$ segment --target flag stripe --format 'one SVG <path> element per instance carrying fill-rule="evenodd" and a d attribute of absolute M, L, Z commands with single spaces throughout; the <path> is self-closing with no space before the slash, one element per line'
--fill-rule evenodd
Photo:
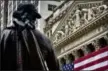
<path fill-rule="evenodd" d="M 108 51 L 107 50 L 106 52 L 99 54 L 93 57 L 87 59 L 79 63 L 75 64 L 75 68 L 77 68 L 81 66 L 85 65 L 92 62 L 104 57 L 108 56 Z"/>
<path fill-rule="evenodd" d="M 108 51 L 108 46 L 106 47 L 105 47 L 101 49 L 100 49 L 97 51 L 91 53 L 81 58 L 74 61 L 75 64 L 87 59 L 96 55 L 102 53 L 106 51 Z"/>
<path fill-rule="evenodd" d="M 108 56 L 105 57 L 100 59 L 99 59 L 95 61 L 89 63 L 81 66 L 77 68 L 74 69 L 76 70 L 80 70 L 85 68 L 96 64 L 104 61 L 108 60 Z"/>
<path fill-rule="evenodd" d="M 100 49 L 99 50 L 86 55 L 87 56 L 81 57 L 81 58 L 74 61 L 74 69 L 75 71 L 86 70 L 96 70 L 96 71 L 100 70 L 101 71 L 108 70 L 108 46 L 105 47 Z"/>
<path fill-rule="evenodd" d="M 104 62 L 99 63 L 91 66 L 83 69 L 84 70 L 93 70 L 97 69 L 101 67 L 107 66 L 108 65 L 108 61 L 104 61 Z"/>
<path fill-rule="evenodd" d="M 106 65 L 106 66 L 98 68 L 99 69 L 95 69 L 95 71 L 103 71 L 107 70 L 108 71 L 108 65 Z"/>

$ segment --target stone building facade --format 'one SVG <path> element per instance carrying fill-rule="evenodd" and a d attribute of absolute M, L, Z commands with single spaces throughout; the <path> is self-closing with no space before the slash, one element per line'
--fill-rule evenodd
<path fill-rule="evenodd" d="M 108 19 L 107 21 L 108 15 L 108 8 L 107 6 L 103 4 L 102 0 L 77 0 L 73 1 L 66 1 L 64 2 L 55 10 L 53 14 L 46 19 L 46 23 L 47 23 L 44 29 L 45 34 L 50 38 L 53 43 L 53 45 L 57 55 L 57 57 L 59 60 L 60 64 L 67 63 L 71 62 L 84 56 L 95 51 L 97 51 L 103 47 L 107 46 L 108 44 Z M 56 16 L 53 15 L 57 12 L 59 14 Z"/>

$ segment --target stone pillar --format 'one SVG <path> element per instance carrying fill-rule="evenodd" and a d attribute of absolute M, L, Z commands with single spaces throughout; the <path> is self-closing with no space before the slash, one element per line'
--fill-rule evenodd
<path fill-rule="evenodd" d="M 77 50 L 73 50 L 75 51 L 72 51 L 73 56 L 74 54 L 75 60 L 78 58 Z"/>
<path fill-rule="evenodd" d="M 69 61 L 69 54 L 67 54 L 66 64 L 67 63 L 68 65 Z"/>
<path fill-rule="evenodd" d="M 61 71 L 62 69 L 63 63 L 62 65 L 61 60 L 63 57 L 58 60 L 59 61 L 59 65 Z"/>
<path fill-rule="evenodd" d="M 61 59 L 60 57 L 60 66 L 64 65 L 66 60 L 65 56 L 64 55 Z"/>
<path fill-rule="evenodd" d="M 107 42 L 108 44 L 108 33 L 106 34 Z"/>
<path fill-rule="evenodd" d="M 83 45 L 85 46 L 81 46 L 83 47 L 81 48 L 84 52 L 84 55 L 88 54 L 88 51 L 86 45 Z"/>
<path fill-rule="evenodd" d="M 61 66 L 60 57 L 58 60 L 59 66 Z"/>
<path fill-rule="evenodd" d="M 100 47 L 98 43 L 98 39 L 96 40 L 95 40 L 91 43 L 94 45 L 95 49 L 96 52 Z"/>
<path fill-rule="evenodd" d="M 66 64 L 67 64 L 69 60 L 68 59 L 68 55 L 68 54 L 64 56 L 66 57 L 64 57 L 66 60 Z"/>
<path fill-rule="evenodd" d="M 105 35 L 104 36 L 104 37 L 107 42 L 107 46 L 108 44 L 108 33 Z"/>

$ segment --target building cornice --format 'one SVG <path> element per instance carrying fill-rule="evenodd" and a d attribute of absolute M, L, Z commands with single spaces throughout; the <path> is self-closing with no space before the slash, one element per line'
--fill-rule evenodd
<path fill-rule="evenodd" d="M 86 24 L 81 27 L 75 32 L 74 32 L 69 35 L 66 35 L 68 36 L 61 38 L 63 39 L 58 40 L 56 44 L 54 44 L 54 46 L 55 48 L 65 46 L 67 44 L 68 44 L 78 38 L 92 30 L 98 27 L 99 26 L 104 25 L 102 24 L 107 24 L 104 22 L 108 22 L 107 17 L 108 19 L 108 11 L 106 11 L 106 12 L 102 14 L 95 19 L 91 21 L 87 24 Z"/>
<path fill-rule="evenodd" d="M 83 7 L 84 4 L 88 4 L 83 1 L 76 1 L 74 2 L 73 2 L 69 9 L 67 13 L 67 15 L 66 15 L 61 19 L 59 24 L 52 35 L 53 35 L 51 39 L 53 40 L 53 38 L 58 30 L 60 30 L 61 25 L 66 24 L 64 22 L 69 19 L 69 16 L 73 14 L 72 12 L 77 8 L 75 7 L 82 5 Z M 99 6 L 97 4 L 102 2 L 100 1 L 96 2 L 98 1 L 92 2 L 86 1 L 92 6 L 93 3 L 94 5 Z M 53 26 L 49 27 L 52 28 L 52 27 Z M 85 7 L 87 7 L 86 5 Z"/>
<path fill-rule="evenodd" d="M 50 18 L 52 17 L 54 12 L 55 12 L 60 8 L 63 6 L 64 6 L 64 4 L 68 1 L 66 0 L 62 3 L 62 4 L 55 9 L 54 10 L 52 14 L 44 20 L 48 21 L 49 19 Z"/>
<path fill-rule="evenodd" d="M 65 15 L 68 13 L 69 10 L 70 10 L 70 8 L 72 9 L 75 8 L 75 6 L 77 6 L 78 4 L 83 3 L 85 4 L 85 2 L 87 3 L 87 2 L 90 2 L 91 0 L 89 1 L 89 0 L 82 1 L 82 0 L 75 0 L 75 1 L 73 1 L 73 3 L 70 5 L 70 7 L 68 7 L 57 16 L 54 19 L 52 19 L 52 21 L 50 22 L 50 25 L 49 22 L 48 22 L 50 18 L 53 18 L 53 15 L 56 10 L 59 9 L 59 7 L 46 19 L 46 22 L 47 24 L 46 24 L 46 27 L 44 28 L 44 31 L 46 32 L 47 31 L 52 28 L 52 27 L 57 22 L 61 20 L 64 19 Z M 98 3 L 98 2 L 103 2 L 101 0 L 92 0 L 92 2 L 91 3 L 95 3 L 96 2 Z M 69 2 L 70 0 L 69 1 L 64 1 L 63 4 L 59 5 L 62 6 L 65 5 L 65 3 Z M 72 7 L 72 8 L 71 7 Z"/>

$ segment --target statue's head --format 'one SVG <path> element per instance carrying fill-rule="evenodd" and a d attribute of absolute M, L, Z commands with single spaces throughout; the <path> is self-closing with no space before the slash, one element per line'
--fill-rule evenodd
<path fill-rule="evenodd" d="M 36 19 L 40 19 L 41 17 L 41 16 L 37 11 L 37 10 L 33 4 L 27 4 L 29 3 L 25 4 L 22 4 L 18 5 L 18 6 L 17 10 L 13 13 L 13 17 L 20 19 L 21 19 L 21 17 L 25 16 L 25 18 L 29 19 L 31 21 L 35 21 Z"/>

